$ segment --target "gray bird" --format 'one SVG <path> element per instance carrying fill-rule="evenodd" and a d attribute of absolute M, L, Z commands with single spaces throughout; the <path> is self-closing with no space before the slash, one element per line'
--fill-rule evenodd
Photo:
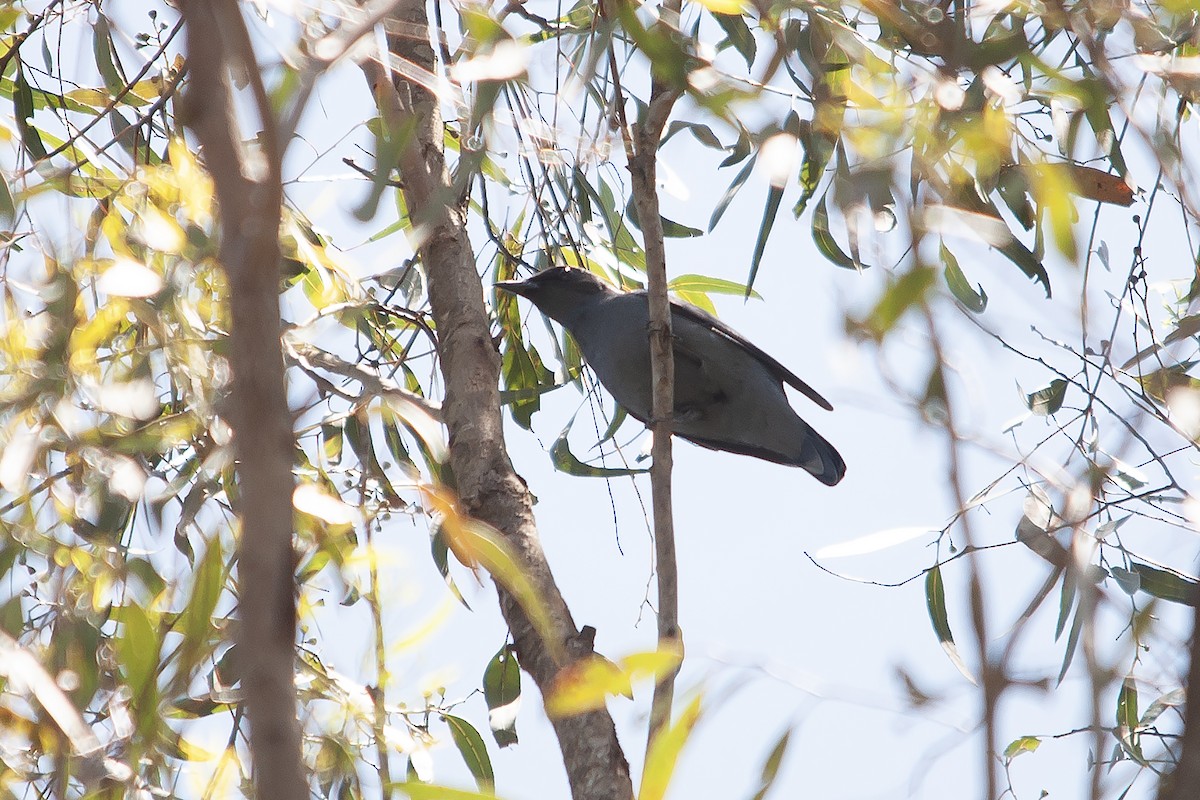
<path fill-rule="evenodd" d="M 793 411 L 782 386 L 787 383 L 827 410 L 833 406 L 794 374 L 720 320 L 692 305 L 671 301 L 675 367 L 674 412 L 672 427 L 674 434 L 706 448 L 742 454 L 805 469 L 825 485 L 836 485 L 845 474 L 845 463 L 836 450 Z M 646 424 L 652 418 L 652 396 L 648 330 L 649 317 L 646 291 L 620 292 L 585 269 L 551 268 L 523 281 L 496 282 L 496 288 L 527 298 L 546 315 L 563 325 L 571 334 L 598 379 L 629 414 Z"/>

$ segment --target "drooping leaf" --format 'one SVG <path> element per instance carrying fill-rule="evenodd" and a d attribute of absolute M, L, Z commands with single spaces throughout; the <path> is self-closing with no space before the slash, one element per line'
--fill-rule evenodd
<path fill-rule="evenodd" d="M 1060 410 L 1064 402 L 1068 381 L 1057 377 L 1047 386 L 1028 395 L 1026 399 L 1026 403 L 1031 412 L 1039 416 L 1051 416 Z"/>
<path fill-rule="evenodd" d="M 520 670 L 513 647 L 505 644 L 489 662 L 485 670 L 483 680 L 484 698 L 489 710 L 489 724 L 496 742 L 501 748 L 518 743 L 515 724 L 521 696 L 521 683 Z"/>
<path fill-rule="evenodd" d="M 976 681 L 959 654 L 949 625 L 944 586 L 939 565 L 936 565 L 926 572 L 925 590 L 927 609 L 936 635 L 944 651 L 955 666 L 966 679 L 975 685 Z"/>
<path fill-rule="evenodd" d="M 471 774 L 475 779 L 480 790 L 484 792 L 491 792 L 494 788 L 494 774 L 492 764 L 483 739 L 475 727 L 462 718 L 451 715 L 442 715 L 442 719 L 447 723 L 453 740 Z"/>
<path fill-rule="evenodd" d="M 751 800 L 764 800 L 774 785 L 788 747 L 793 730 L 789 728 L 777 739 L 762 768 L 760 783 L 758 790 L 751 796 Z"/>
<path fill-rule="evenodd" d="M 967 280 L 960 267 L 958 261 L 943 241 L 940 245 L 939 251 L 944 270 L 943 274 L 947 285 L 956 300 L 969 310 L 975 313 L 981 313 L 986 309 L 988 297 L 980 284 L 977 292 Z"/>
<path fill-rule="evenodd" d="M 717 47 L 732 46 L 744 59 L 748 70 L 753 68 L 757 50 L 756 42 L 753 33 L 740 13 L 730 14 L 713 12 L 713 17 L 726 35 L 726 39 Z"/>
<path fill-rule="evenodd" d="M 828 196 L 827 191 L 815 208 L 812 224 L 812 235 L 819 251 L 829 260 L 837 266 L 848 269 L 865 269 L 866 265 L 858 264 L 840 248 L 832 234 L 830 226 L 830 218 L 826 204 Z"/>

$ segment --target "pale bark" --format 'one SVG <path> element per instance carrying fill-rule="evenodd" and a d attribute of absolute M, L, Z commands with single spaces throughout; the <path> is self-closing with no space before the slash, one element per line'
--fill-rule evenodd
<path fill-rule="evenodd" d="M 178 4 L 186 23 L 189 78 L 184 110 L 185 120 L 201 144 L 204 163 L 214 180 L 219 208 L 220 264 L 228 278 L 231 318 L 229 357 L 233 378 L 227 405 L 237 463 L 239 497 L 236 508 L 241 525 L 238 565 L 238 643 L 256 795 L 262 799 L 307 800 L 308 792 L 301 764 L 301 740 L 294 683 L 296 621 L 292 511 L 294 439 L 286 394 L 279 301 L 280 255 L 278 240 L 282 195 L 280 176 L 281 147 L 243 19 L 234 0 L 183 0 Z M 254 166 L 248 164 L 233 111 L 230 68 L 246 76 L 261 120 Z"/>
<path fill-rule="evenodd" d="M 512 545 L 523 570 L 542 596 L 556 633 L 571 658 L 585 655 L 574 621 L 556 585 L 538 539 L 528 488 L 512 468 L 504 443 L 498 389 L 500 363 L 483 298 L 483 287 L 467 235 L 465 202 L 451 186 L 442 149 L 444 132 L 437 101 L 423 86 L 398 76 L 392 82 L 377 64 L 363 66 L 389 128 L 407 135 L 397 165 L 413 227 L 419 232 L 418 254 L 426 272 L 431 307 L 438 338 L 438 352 L 446 389 L 442 412 L 450 440 L 449 458 L 464 511 L 500 530 Z M 573 797 L 577 800 L 620 800 L 633 797 L 628 765 L 619 745 L 610 715 L 605 710 L 553 720 Z M 390 55 L 431 75 L 437 72 L 425 6 L 420 0 L 401 2 L 387 24 Z M 511 630 L 521 666 L 546 694 L 563 668 L 514 599 L 499 588 L 501 610 Z"/>

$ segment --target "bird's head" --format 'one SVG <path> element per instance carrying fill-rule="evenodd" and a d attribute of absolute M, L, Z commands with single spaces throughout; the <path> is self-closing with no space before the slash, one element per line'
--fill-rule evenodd
<path fill-rule="evenodd" d="M 616 291 L 588 270 L 558 267 L 541 271 L 525 281 L 502 281 L 495 284 L 498 289 L 524 297 L 532 302 L 543 313 L 562 324 L 569 326 L 575 315 L 590 302 Z"/>

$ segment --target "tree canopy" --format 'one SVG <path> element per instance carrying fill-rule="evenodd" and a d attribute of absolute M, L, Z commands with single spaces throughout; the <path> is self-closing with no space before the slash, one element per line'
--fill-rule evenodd
<path fill-rule="evenodd" d="M 13 797 L 219 796 L 422 797 L 533 796 L 498 770 L 500 749 L 539 747 L 537 759 L 581 798 L 659 797 L 716 767 L 686 760 L 694 733 L 731 701 L 737 670 L 687 652 L 687 556 L 675 568 L 667 294 L 715 314 L 717 296 L 795 304 L 797 319 L 820 309 L 841 328 L 822 349 L 847 355 L 843 414 L 886 403 L 921 443 L 912 458 L 937 473 L 736 500 L 793 520 L 820 503 L 887 509 L 910 479 L 929 487 L 929 508 L 950 508 L 940 529 L 896 518 L 872 536 L 849 530 L 789 565 L 801 582 L 833 576 L 867 608 L 920 585 L 928 617 L 910 648 L 945 654 L 954 677 L 901 673 L 907 713 L 920 717 L 957 695 L 973 752 L 955 758 L 984 798 L 1031 796 L 1042 778 L 1016 775 L 1015 759 L 1075 775 L 1091 797 L 1195 797 L 1200 790 L 1200 674 L 1196 472 L 1200 422 L 1195 99 L 1200 62 L 1200 12 L 1190 3 L 734 2 L 442 4 L 397 0 L 304 3 L 0 2 L 0 171 L 0 449 L 0 786 Z M 656 399 L 652 459 L 636 452 L 637 425 L 598 388 L 572 339 L 491 285 L 558 264 L 588 270 L 623 289 L 649 288 Z M 637 596 L 584 598 L 553 574 L 533 517 L 542 480 L 512 464 L 544 442 L 542 466 L 611 497 L 618 535 L 638 502 L 656 548 L 637 551 L 658 583 Z M 780 731 L 756 724 L 747 796 L 809 789 L 783 765 L 798 758 L 799 720 Z M 655 642 L 632 632 L 611 652 L 577 609 L 618 602 L 658 620 Z M 439 586 L 439 611 L 412 623 L 392 567 L 402 557 Z M 1016 710 L 1035 689 L 1059 716 L 1031 731 Z M 415 680 L 411 662 L 468 661 L 442 683 Z M 441 637 L 447 615 L 470 613 L 487 632 Z M 440 785 L 450 750 L 473 787 Z M 849 470 L 904 469 L 905 454 L 891 452 Z M 859 421 L 863 455 L 896 446 Z M 1016 382 L 1025 413 L 1010 419 L 999 393 Z M 1059 740 L 1083 741 L 1086 759 L 1038 749 Z M 734 268 L 693 263 L 702 253 L 737 254 Z M 614 705 L 634 697 L 638 742 Z M 798 631 L 820 609 L 787 609 Z"/>

